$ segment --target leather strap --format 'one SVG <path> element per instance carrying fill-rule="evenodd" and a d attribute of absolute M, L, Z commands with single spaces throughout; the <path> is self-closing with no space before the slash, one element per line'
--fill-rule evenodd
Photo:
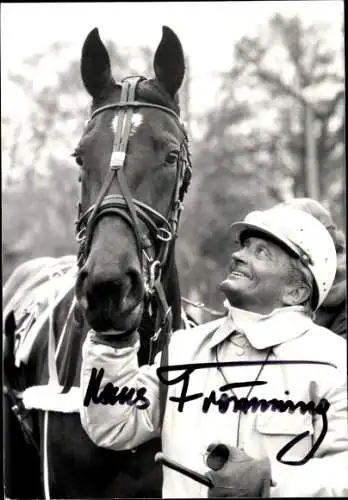
<path fill-rule="evenodd" d="M 158 312 L 158 317 L 162 317 L 163 324 L 156 326 L 162 337 L 157 348 L 162 350 L 160 364 L 161 367 L 168 366 L 169 360 L 169 344 L 172 331 L 172 313 L 171 309 L 168 305 L 163 288 L 162 283 L 158 281 L 156 281 L 155 286 L 160 302 L 160 306 L 164 308 L 164 310 Z M 162 428 L 164 417 L 168 390 L 168 386 L 160 381 L 159 392 L 160 420 L 160 427 Z"/>

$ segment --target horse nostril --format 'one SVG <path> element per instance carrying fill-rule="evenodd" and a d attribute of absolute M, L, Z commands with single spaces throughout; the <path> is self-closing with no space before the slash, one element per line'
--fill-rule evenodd
<path fill-rule="evenodd" d="M 123 274 L 117 275 L 110 273 L 91 273 L 81 270 L 77 284 L 76 291 L 81 303 L 85 310 L 93 311 L 100 310 L 106 311 L 110 309 L 120 312 L 125 313 L 132 310 L 142 301 L 144 293 L 144 287 L 141 274 L 134 269 L 131 268 Z"/>

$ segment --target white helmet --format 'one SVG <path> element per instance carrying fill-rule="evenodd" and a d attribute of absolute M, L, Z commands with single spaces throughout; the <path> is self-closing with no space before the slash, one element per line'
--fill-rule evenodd
<path fill-rule="evenodd" d="M 311 271 L 317 290 L 317 299 L 313 305 L 314 311 L 321 305 L 331 288 L 335 278 L 337 260 L 335 247 L 331 236 L 323 224 L 307 212 L 285 206 L 278 206 L 264 211 L 253 211 L 246 216 L 243 222 L 237 222 L 231 225 L 232 235 L 237 243 L 241 242 L 240 237 L 246 230 L 267 235 L 280 244 L 301 260 L 302 264 Z"/>

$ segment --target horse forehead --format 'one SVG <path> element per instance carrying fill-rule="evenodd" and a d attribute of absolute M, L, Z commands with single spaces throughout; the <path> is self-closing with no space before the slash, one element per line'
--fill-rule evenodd
<path fill-rule="evenodd" d="M 181 141 L 183 134 L 178 123 L 177 122 L 174 117 L 170 116 L 169 113 L 163 112 L 158 112 L 158 110 L 146 109 L 134 111 L 131 117 L 131 125 L 129 135 L 129 137 L 132 137 L 141 125 L 149 127 L 152 136 L 160 140 L 164 143 Z M 114 135 L 116 133 L 119 122 L 119 115 L 117 112 L 112 120 L 112 128 Z"/>
<path fill-rule="evenodd" d="M 176 142 L 180 143 L 184 136 L 183 131 L 178 120 L 168 112 L 164 111 L 160 111 L 155 109 L 150 109 L 145 111 L 146 115 L 146 118 L 151 125 L 153 136 L 157 138 L 161 142 Z"/>
<path fill-rule="evenodd" d="M 144 121 L 144 116 L 142 112 L 138 111 L 134 112 L 131 117 L 131 126 L 129 134 L 131 137 L 141 125 Z M 119 116 L 120 115 L 116 114 L 113 119 L 112 122 L 112 128 L 114 133 L 116 133 L 117 128 L 119 121 Z"/>

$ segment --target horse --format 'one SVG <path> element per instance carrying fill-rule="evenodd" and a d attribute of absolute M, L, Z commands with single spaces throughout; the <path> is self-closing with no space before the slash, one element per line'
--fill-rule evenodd
<path fill-rule="evenodd" d="M 4 288 L 4 426 L 5 496 L 12 498 L 161 498 L 162 470 L 153 457 L 161 448 L 160 439 L 155 439 L 129 451 L 113 451 L 97 447 L 82 429 L 79 413 L 80 399 L 79 378 L 82 344 L 91 327 L 102 335 L 112 332 L 121 336 L 137 329 L 140 334 L 139 364 L 152 363 L 156 354 L 166 351 L 169 332 L 182 327 L 180 286 L 175 260 L 175 248 L 184 196 L 188 189 L 192 173 L 188 139 L 180 114 L 178 94 L 185 72 L 183 48 L 177 35 L 167 26 L 162 26 L 162 36 L 153 58 L 154 78 L 129 77 L 118 83 L 112 76 L 109 55 L 96 27 L 89 33 L 83 44 L 80 65 L 82 81 L 91 99 L 90 116 L 73 155 L 80 171 L 81 194 L 76 225 L 77 255 L 59 259 L 41 258 L 19 265 Z"/>

